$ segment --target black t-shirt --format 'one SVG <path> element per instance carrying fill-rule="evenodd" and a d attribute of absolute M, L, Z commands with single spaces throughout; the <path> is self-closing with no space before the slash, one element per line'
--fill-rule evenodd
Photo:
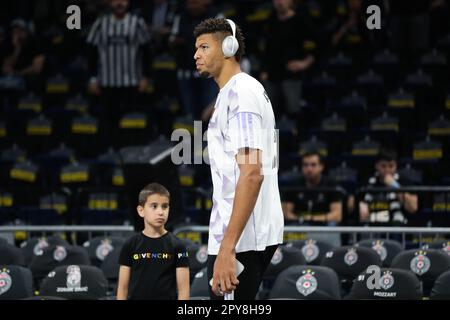
<path fill-rule="evenodd" d="M 40 55 L 45 53 L 43 49 L 42 44 L 43 40 L 41 39 L 30 38 L 26 43 L 24 43 L 17 58 L 14 68 L 15 71 L 19 71 L 24 69 L 30 66 L 33 62 L 34 58 Z M 9 44 L 9 48 L 8 48 L 6 56 L 8 56 L 12 54 L 14 50 L 12 44 Z"/>
<path fill-rule="evenodd" d="M 305 215 L 320 215 L 330 213 L 330 204 L 334 202 L 340 202 L 341 198 L 340 194 L 336 192 L 318 192 L 311 188 L 311 191 L 293 192 L 286 192 L 283 198 L 286 201 L 294 203 L 294 213 L 300 216 Z M 336 188 L 337 184 L 331 179 L 327 177 L 322 177 L 316 188 Z M 304 178 L 300 178 L 298 182 L 294 185 L 297 187 L 307 187 L 306 182 Z"/>
<path fill-rule="evenodd" d="M 269 74 L 270 81 L 280 81 L 289 78 L 296 78 L 298 75 L 287 70 L 287 62 L 290 60 L 304 59 L 307 55 L 303 47 L 306 40 L 312 41 L 316 40 L 312 24 L 303 16 L 297 14 L 292 17 L 284 21 L 280 21 L 274 14 L 269 20 L 264 31 L 267 38 L 264 59 L 264 68 Z"/>
<path fill-rule="evenodd" d="M 128 299 L 132 299 L 173 300 L 177 298 L 176 273 L 176 268 L 183 267 L 189 267 L 188 254 L 185 246 L 182 241 L 176 238 L 172 233 L 168 232 L 159 238 L 150 238 L 141 233 L 134 235 L 123 245 L 118 264 L 131 267 L 131 271 L 128 294 Z"/>

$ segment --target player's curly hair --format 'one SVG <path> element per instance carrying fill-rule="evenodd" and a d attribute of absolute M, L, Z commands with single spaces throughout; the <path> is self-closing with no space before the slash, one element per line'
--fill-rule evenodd
<path fill-rule="evenodd" d="M 229 24 L 224 18 L 210 18 L 205 20 L 198 24 L 194 30 L 195 39 L 201 35 L 206 34 L 218 34 L 220 38 L 218 39 L 221 41 L 227 36 L 232 34 L 231 26 Z M 245 52 L 245 47 L 244 38 L 240 28 L 236 23 L 236 38 L 239 44 L 239 48 L 236 53 L 234 57 L 239 62 L 242 58 Z"/>

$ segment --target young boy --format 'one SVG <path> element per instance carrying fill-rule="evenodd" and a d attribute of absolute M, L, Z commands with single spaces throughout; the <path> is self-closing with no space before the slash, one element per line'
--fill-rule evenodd
<path fill-rule="evenodd" d="M 142 300 L 154 299 L 175 300 L 173 299 L 189 300 L 189 265 L 186 247 L 179 239 L 165 229 L 165 225 L 168 219 L 170 195 L 168 190 L 162 185 L 155 183 L 150 183 L 139 193 L 139 204 L 137 208 L 138 215 L 144 219 L 145 228 L 142 232 L 131 237 L 123 246 L 119 260 L 120 267 L 117 294 L 117 300 L 136 299 Z"/>

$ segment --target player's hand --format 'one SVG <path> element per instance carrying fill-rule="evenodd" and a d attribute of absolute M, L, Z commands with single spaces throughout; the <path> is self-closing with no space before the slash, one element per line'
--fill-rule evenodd
<path fill-rule="evenodd" d="M 234 252 L 226 252 L 222 248 L 219 252 L 214 264 L 212 290 L 216 296 L 221 296 L 225 293 L 230 293 L 235 290 L 239 282 L 236 275 L 236 257 Z"/>

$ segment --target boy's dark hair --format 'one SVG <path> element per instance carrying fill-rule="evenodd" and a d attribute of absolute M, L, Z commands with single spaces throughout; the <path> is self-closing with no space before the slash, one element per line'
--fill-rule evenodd
<path fill-rule="evenodd" d="M 397 161 L 397 153 L 395 150 L 388 148 L 383 148 L 379 150 L 377 157 L 377 162 L 382 161 Z"/>
<path fill-rule="evenodd" d="M 303 162 L 304 159 L 308 157 L 315 156 L 317 156 L 320 164 L 324 164 L 324 160 L 321 154 L 318 150 L 314 149 L 310 149 L 308 150 L 307 150 L 301 154 L 301 161 Z"/>
<path fill-rule="evenodd" d="M 140 191 L 139 196 L 138 202 L 139 206 L 144 206 L 146 202 L 148 197 L 154 194 L 159 194 L 157 195 L 166 196 L 170 201 L 170 194 L 168 190 L 162 185 L 157 183 L 151 183 L 147 185 Z"/>
<path fill-rule="evenodd" d="M 232 30 L 230 24 L 223 18 L 210 18 L 205 20 L 204 20 L 199 24 L 195 27 L 194 33 L 195 39 L 201 35 L 206 34 L 212 34 L 221 33 L 220 42 L 227 36 L 232 34 Z M 238 63 L 241 59 L 245 52 L 245 47 L 244 38 L 240 28 L 236 23 L 236 35 L 235 35 L 239 45 L 239 48 L 234 56 Z"/>

